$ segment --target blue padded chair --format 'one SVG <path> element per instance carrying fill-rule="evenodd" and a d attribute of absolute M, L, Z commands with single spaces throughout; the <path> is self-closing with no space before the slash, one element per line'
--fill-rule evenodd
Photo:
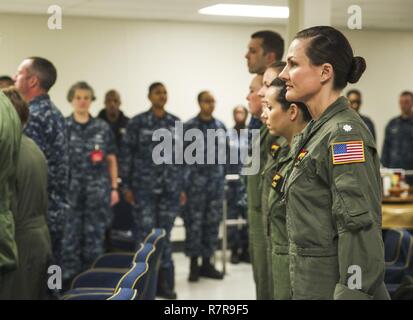
<path fill-rule="evenodd" d="M 93 269 L 100 268 L 130 268 L 133 261 L 138 262 L 144 261 L 144 259 L 136 258 L 132 252 L 120 252 L 118 253 L 110 253 L 104 254 L 97 258 L 93 264 L 91 268 Z M 157 256 L 161 254 L 165 240 L 166 232 L 162 229 L 153 229 L 149 235 L 146 238 L 143 244 L 141 244 L 137 252 L 139 253 L 140 250 L 142 250 L 143 245 L 147 243 L 151 243 L 156 246 Z M 150 270 L 152 267 L 150 264 Z"/>
<path fill-rule="evenodd" d="M 137 263 L 145 261 L 149 264 L 149 275 L 145 292 L 143 299 L 148 300 L 153 300 L 155 299 L 157 284 L 157 277 L 162 253 L 165 241 L 166 233 L 164 229 L 153 229 L 151 233 L 146 238 L 144 244 L 142 244 L 139 250 L 134 255 L 131 253 L 112 253 L 103 255 L 96 260 L 92 268 L 96 269 L 101 268 L 129 268 L 133 261 Z M 154 246 L 155 252 L 147 258 L 148 251 L 150 251 Z"/>
<path fill-rule="evenodd" d="M 162 253 L 164 249 L 164 245 L 166 240 L 166 231 L 163 229 L 153 229 L 151 233 L 145 238 L 145 243 L 151 243 L 155 246 L 156 250 L 151 260 L 149 261 L 150 265 L 150 271 L 149 269 L 150 274 L 145 299 L 148 300 L 155 300 L 156 293 L 157 289 L 158 273 L 160 265 Z"/>
<path fill-rule="evenodd" d="M 93 270 L 91 269 L 78 275 L 73 281 L 71 290 L 66 293 L 63 298 L 75 296 L 79 299 L 81 295 L 86 297 L 83 299 L 92 299 L 93 294 L 95 299 L 111 296 L 120 289 L 129 289 L 138 291 L 135 297 L 138 301 L 144 299 L 144 291 L 147 285 L 148 275 L 148 264 L 143 262 L 139 263 L 134 263 L 132 268 L 125 273 L 122 269 L 99 269 Z"/>
<path fill-rule="evenodd" d="M 386 231 L 386 232 L 384 240 L 385 252 L 385 259 L 386 265 L 392 265 L 396 263 L 400 255 L 400 250 L 403 238 L 403 230 L 397 229 L 390 229 Z"/>
<path fill-rule="evenodd" d="M 411 234 L 406 230 L 400 230 L 402 234 L 401 242 L 399 241 L 393 257 L 391 261 L 386 262 L 385 275 L 385 283 L 391 296 L 396 290 L 399 286 L 403 279 L 407 275 L 413 275 L 413 238 Z"/>
<path fill-rule="evenodd" d="M 137 290 L 135 290 L 124 288 L 120 288 L 116 293 L 108 292 L 88 292 L 90 293 L 82 292 L 69 294 L 64 297 L 64 300 L 136 300 L 137 294 Z"/>

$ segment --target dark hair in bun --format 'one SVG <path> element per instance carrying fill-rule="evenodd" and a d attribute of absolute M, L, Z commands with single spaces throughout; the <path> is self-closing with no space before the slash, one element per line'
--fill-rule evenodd
<path fill-rule="evenodd" d="M 352 58 L 351 68 L 348 77 L 347 81 L 350 83 L 356 83 L 364 72 L 366 68 L 366 63 L 364 58 L 362 57 L 357 56 Z"/>
<path fill-rule="evenodd" d="M 356 83 L 360 78 L 366 68 L 366 63 L 364 58 L 360 57 L 354 57 L 352 48 L 346 37 L 341 32 L 334 28 L 329 26 L 316 26 L 301 31 L 296 35 L 295 39 L 309 39 L 311 40 L 306 50 L 306 53 L 312 64 L 318 66 L 328 62 L 333 66 L 334 72 L 334 89 L 340 90 L 346 87 L 347 83 Z"/>

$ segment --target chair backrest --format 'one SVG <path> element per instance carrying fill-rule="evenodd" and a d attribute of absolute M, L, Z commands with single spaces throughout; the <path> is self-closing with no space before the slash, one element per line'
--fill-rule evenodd
<path fill-rule="evenodd" d="M 90 269 L 103 268 L 130 268 L 132 265 L 133 259 L 135 255 L 133 252 L 119 252 L 115 253 L 109 253 L 103 254 L 96 259 L 92 265 Z M 138 251 L 142 250 L 144 244 L 140 244 Z"/>
<path fill-rule="evenodd" d="M 140 248 L 135 254 L 132 259 L 132 262 L 138 263 L 139 262 L 147 262 L 150 256 L 154 253 L 155 249 L 155 245 L 151 243 L 143 243 Z"/>
<path fill-rule="evenodd" d="M 413 241 L 413 237 L 410 232 L 404 229 L 399 230 L 391 230 L 387 231 L 385 239 L 385 250 L 389 252 L 384 255 L 388 257 L 393 256 L 389 262 L 386 258 L 386 266 L 394 265 L 395 266 L 406 267 L 409 265 L 412 252 Z M 392 255 L 389 251 L 393 250 L 394 254 Z"/>
<path fill-rule="evenodd" d="M 105 269 L 90 269 L 81 273 L 74 278 L 71 285 L 71 289 L 86 288 L 98 288 L 111 289 L 115 288 L 119 281 L 122 277 L 128 270 L 119 269 Z"/>
<path fill-rule="evenodd" d="M 158 228 L 154 228 L 156 229 L 152 229 L 152 230 L 146 237 L 143 242 L 144 243 L 154 243 L 154 242 L 159 240 L 162 236 L 162 235 L 166 235 L 166 233 L 164 229 Z"/>
<path fill-rule="evenodd" d="M 149 275 L 148 271 L 150 266 L 144 262 L 140 262 L 138 263 L 134 263 L 133 267 L 122 277 L 115 288 L 114 292 L 117 292 L 120 288 L 135 289 L 137 290 L 137 299 L 139 300 L 143 299 L 147 282 Z"/>
<path fill-rule="evenodd" d="M 153 229 L 152 231 L 145 240 L 147 242 L 152 242 L 156 249 L 154 253 L 150 258 L 148 262 L 150 266 L 150 278 L 148 282 L 148 287 L 145 294 L 144 299 L 147 300 L 155 300 L 156 292 L 157 288 L 158 274 L 161 258 L 165 243 L 166 239 L 166 231 L 163 229 Z"/>
<path fill-rule="evenodd" d="M 108 300 L 135 300 L 137 296 L 137 290 L 124 288 L 120 288 L 117 292 L 110 297 L 106 299 Z"/>
<path fill-rule="evenodd" d="M 400 254 L 400 250 L 403 237 L 403 231 L 398 229 L 390 229 L 386 231 L 384 240 L 385 252 L 385 262 L 388 264 L 392 264 L 396 263 L 397 259 L 398 258 Z"/>

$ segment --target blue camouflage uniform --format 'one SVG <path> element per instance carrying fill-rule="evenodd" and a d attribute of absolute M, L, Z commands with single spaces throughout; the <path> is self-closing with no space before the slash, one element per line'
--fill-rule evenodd
<path fill-rule="evenodd" d="M 123 194 L 121 192 L 119 195 L 120 197 L 119 202 L 113 207 L 113 211 L 114 215 L 111 227 L 111 230 L 130 230 L 133 224 L 132 214 L 131 211 L 132 209 L 130 205 L 124 198 Z M 114 122 L 110 121 L 107 116 L 105 108 L 98 113 L 98 117 L 108 123 L 114 134 L 117 147 L 118 151 L 122 150 L 121 149 L 121 144 L 126 131 L 127 126 L 130 119 L 120 110 L 118 119 Z M 118 157 L 118 161 L 120 164 L 120 160 Z M 120 184 L 120 190 L 122 187 Z"/>
<path fill-rule="evenodd" d="M 171 231 L 176 217 L 180 210 L 179 201 L 180 192 L 183 191 L 183 164 L 156 164 L 152 156 L 155 146 L 161 143 L 152 138 L 154 132 L 160 129 L 165 129 L 173 135 L 173 141 L 177 141 L 175 137 L 175 122 L 179 122 L 179 118 L 167 112 L 162 118 L 156 117 L 151 109 L 136 116 L 129 121 L 122 145 L 120 158 L 121 164 L 121 175 L 123 186 L 133 192 L 136 201 L 132 211 L 135 224 L 134 235 L 136 242 L 142 242 L 145 236 L 154 228 L 164 228 L 167 234 L 165 246 L 162 254 L 160 267 L 163 272 L 167 273 L 171 287 L 173 287 L 173 273 L 174 267 L 172 257 L 172 250 L 170 241 Z"/>
<path fill-rule="evenodd" d="M 407 170 L 413 170 L 413 118 L 405 119 L 400 116 L 391 120 L 386 127 L 385 134 L 385 139 L 383 148 L 381 161 L 384 167 L 391 168 L 399 168 Z M 413 184 L 413 179 L 408 177 L 407 180 L 408 184 Z"/>
<path fill-rule="evenodd" d="M 247 197 L 245 180 L 242 176 L 239 180 L 231 181 L 227 181 L 228 189 L 225 196 L 227 196 L 228 212 L 227 219 L 236 219 L 241 218 L 247 220 Z M 226 174 L 235 174 L 240 175 L 243 164 L 242 165 L 241 157 L 243 154 L 242 149 L 248 150 L 248 136 L 246 137 L 241 133 L 235 134 L 235 131 L 231 131 L 229 135 L 229 143 L 230 153 L 238 153 L 238 163 L 234 164 L 230 164 L 230 158 L 227 162 Z M 237 226 L 232 226 L 228 227 L 228 246 L 234 250 L 241 249 L 248 252 L 248 227 L 245 225 L 240 228 Z"/>
<path fill-rule="evenodd" d="M 187 203 L 183 214 L 186 231 L 186 254 L 190 257 L 199 257 L 208 258 L 212 256 L 217 248 L 219 225 L 222 218 L 223 201 L 225 178 L 225 159 L 223 164 L 218 164 L 219 151 L 227 149 L 226 129 L 224 124 L 215 118 L 209 121 L 202 121 L 198 115 L 184 124 L 185 136 L 190 129 L 199 129 L 203 134 L 204 142 L 204 164 L 194 164 L 186 166 L 185 181 L 187 199 Z M 207 130 L 215 130 L 220 129 L 224 130 L 225 137 L 215 139 L 215 151 L 211 148 L 207 148 Z M 207 164 L 207 156 L 208 152 L 210 158 L 214 160 L 214 164 Z"/>
<path fill-rule="evenodd" d="M 62 251 L 63 226 L 65 225 L 68 208 L 67 196 L 66 194 L 68 186 L 68 146 L 67 142 L 65 121 L 62 114 L 53 103 L 50 99 L 49 95 L 45 94 L 37 97 L 30 101 L 29 105 L 30 113 L 30 117 L 24 132 L 28 137 L 35 141 L 44 154 L 47 160 L 48 170 L 48 225 L 50 232 L 54 259 L 56 264 L 60 264 Z"/>
<path fill-rule="evenodd" d="M 69 141 L 69 190 L 70 218 L 67 222 L 64 235 L 63 278 L 69 279 L 79 272 L 89 267 L 98 256 L 104 252 L 105 232 L 111 220 L 110 200 L 111 190 L 111 180 L 108 169 L 107 156 L 116 154 L 116 145 L 114 135 L 107 123 L 102 120 L 91 117 L 87 123 L 83 124 L 77 123 L 71 115 L 66 119 L 67 127 L 67 134 Z M 92 153 L 101 155 L 93 158 Z"/>

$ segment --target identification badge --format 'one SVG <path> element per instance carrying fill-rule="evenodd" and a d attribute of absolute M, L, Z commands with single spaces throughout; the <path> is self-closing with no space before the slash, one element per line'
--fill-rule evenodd
<path fill-rule="evenodd" d="M 96 149 L 91 152 L 91 160 L 92 164 L 96 165 L 97 164 L 101 163 L 103 160 L 103 151 L 98 147 L 100 146 L 96 145 L 95 148 Z"/>

